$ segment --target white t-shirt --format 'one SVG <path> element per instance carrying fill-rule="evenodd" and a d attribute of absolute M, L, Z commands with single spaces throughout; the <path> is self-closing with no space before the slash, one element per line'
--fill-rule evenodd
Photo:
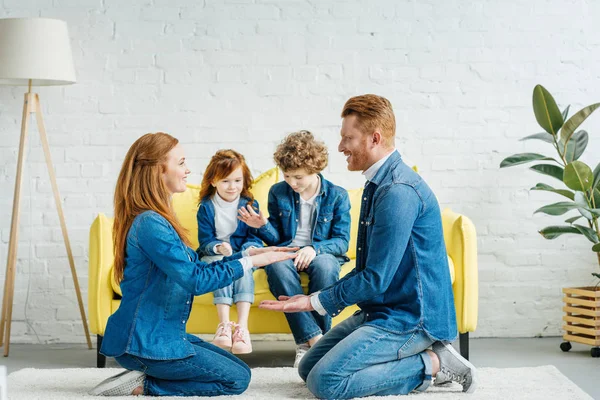
<path fill-rule="evenodd" d="M 236 230 L 238 225 L 238 221 L 237 217 L 238 213 L 239 195 L 234 201 L 230 202 L 223 199 L 216 192 L 211 199 L 213 203 L 215 211 L 215 224 L 216 238 L 224 242 L 229 242 L 231 236 Z"/>
<path fill-rule="evenodd" d="M 312 244 L 312 233 L 314 225 L 314 216 L 316 211 L 315 202 L 317 196 L 319 195 L 321 187 L 321 182 L 319 177 L 318 186 L 316 192 L 310 199 L 304 200 L 300 195 L 300 201 L 298 225 L 295 236 L 290 246 L 295 247 L 295 246 L 302 247 L 307 246 Z"/>

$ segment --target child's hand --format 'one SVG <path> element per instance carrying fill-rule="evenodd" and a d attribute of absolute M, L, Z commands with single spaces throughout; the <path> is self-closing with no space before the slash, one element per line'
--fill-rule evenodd
<path fill-rule="evenodd" d="M 239 215 L 238 214 L 238 219 L 242 221 L 252 228 L 258 229 L 267 224 L 268 220 L 259 209 L 259 214 L 253 209 L 251 205 L 247 205 L 246 208 L 241 207 L 238 211 Z"/>
<path fill-rule="evenodd" d="M 230 244 L 226 242 L 223 242 L 219 245 L 217 245 L 216 249 L 218 253 L 224 256 L 229 256 L 233 254 L 232 248 Z"/>
<path fill-rule="evenodd" d="M 298 255 L 294 261 L 294 264 L 298 271 L 302 271 L 307 269 L 310 264 L 316 256 L 316 252 L 312 246 L 307 246 L 300 249 L 297 253 Z"/>

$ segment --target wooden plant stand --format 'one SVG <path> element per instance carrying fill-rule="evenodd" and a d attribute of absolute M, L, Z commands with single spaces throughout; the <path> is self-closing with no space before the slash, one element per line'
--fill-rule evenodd
<path fill-rule="evenodd" d="M 571 349 L 571 342 L 592 345 L 591 354 L 592 357 L 600 357 L 600 286 L 594 287 L 563 288 L 564 297 L 563 298 L 564 305 L 563 310 L 565 313 L 563 320 L 566 324 L 562 326 L 565 332 L 563 336 L 565 342 L 561 343 L 560 347 L 565 353 Z"/>

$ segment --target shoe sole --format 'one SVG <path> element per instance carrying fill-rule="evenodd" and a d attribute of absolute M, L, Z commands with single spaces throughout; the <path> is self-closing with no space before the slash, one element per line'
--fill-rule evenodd
<path fill-rule="evenodd" d="M 252 353 L 252 349 L 241 351 L 236 350 L 232 349 L 232 354 L 248 354 Z"/>
<path fill-rule="evenodd" d="M 445 344 L 446 349 L 448 350 L 464 364 L 470 370 L 471 374 L 471 384 L 466 390 L 463 386 L 463 392 L 468 393 L 472 393 L 476 390 L 478 382 L 477 378 L 477 374 L 475 366 L 459 354 L 454 348 L 451 344 Z"/>
<path fill-rule="evenodd" d="M 136 379 L 145 374 L 143 372 L 130 370 L 126 373 L 123 373 L 117 377 L 114 376 L 105 380 L 88 392 L 89 395 L 98 396 L 105 392 L 113 389 L 133 379 Z M 135 378 L 131 377 L 135 374 Z"/>
<path fill-rule="evenodd" d="M 231 352 L 231 345 L 224 344 L 212 342 L 213 345 L 227 351 Z"/>

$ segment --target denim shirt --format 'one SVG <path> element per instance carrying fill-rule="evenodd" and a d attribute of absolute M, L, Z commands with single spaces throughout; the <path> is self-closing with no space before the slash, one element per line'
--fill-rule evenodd
<path fill-rule="evenodd" d="M 197 212 L 198 234 L 199 247 L 197 251 L 200 257 L 217 255 L 214 251 L 214 247 L 223 241 L 216 239 L 215 212 L 214 205 L 210 198 L 205 198 L 201 203 Z M 238 220 L 236 231 L 231 236 L 229 242 L 234 252 L 241 251 L 251 246 L 258 247 L 263 247 L 262 241 L 257 235 L 257 229 L 251 228 L 243 222 Z M 238 209 L 247 207 L 249 199 L 241 196 L 238 205 Z M 253 208 L 258 212 L 259 208 L 258 202 L 255 199 L 252 204 Z"/>
<path fill-rule="evenodd" d="M 319 300 L 328 314 L 334 316 L 350 305 L 357 304 L 365 314 L 366 324 L 397 333 L 405 333 L 423 329 L 432 340 L 454 340 L 457 335 L 457 329 L 453 295 L 441 220 L 440 209 L 434 194 L 422 178 L 403 162 L 399 153 L 395 151 L 382 166 L 366 187 L 363 193 L 358 231 L 356 268 L 335 284 L 321 291 Z"/>
<path fill-rule="evenodd" d="M 220 261 L 209 264 L 200 261 L 196 252 L 183 243 L 170 223 L 159 214 L 153 211 L 146 211 L 136 216 L 127 235 L 124 276 L 121 282 L 122 297 L 120 305 L 116 312 L 109 317 L 100 352 L 107 356 L 116 357 L 126 353 L 149 359 L 165 360 L 185 358 L 196 353 L 187 338 L 186 325 L 192 305 L 194 295 L 201 295 L 229 285 L 244 275 L 242 264 L 235 260 L 241 256 L 239 252 Z"/>
<path fill-rule="evenodd" d="M 318 254 L 331 254 L 340 258 L 345 262 L 349 260 L 345 255 L 348 249 L 350 237 L 350 203 L 348 194 L 346 190 L 329 182 L 320 173 L 321 189 L 315 201 L 316 210 L 312 235 L 312 246 Z M 299 219 L 300 203 L 300 195 L 292 190 L 286 182 L 279 182 L 271 187 L 268 198 L 268 208 L 269 214 L 268 223 L 258 230 L 258 236 L 269 245 L 288 246 L 295 237 Z"/>

